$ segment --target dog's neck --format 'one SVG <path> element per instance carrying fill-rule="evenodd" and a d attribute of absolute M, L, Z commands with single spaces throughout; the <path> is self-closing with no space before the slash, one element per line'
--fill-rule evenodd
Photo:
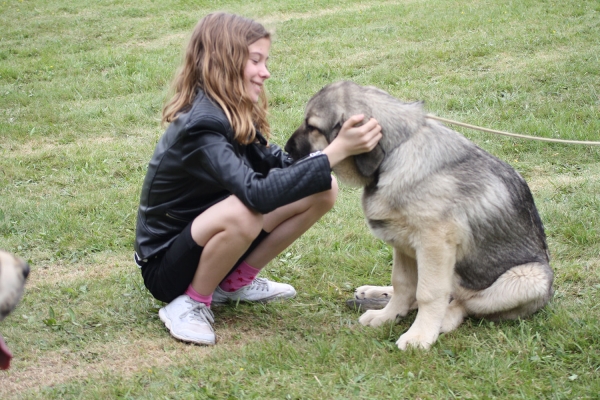
<path fill-rule="evenodd" d="M 356 167 L 355 162 L 353 157 L 348 157 L 337 164 L 333 169 L 334 172 L 340 181 L 346 185 L 354 187 L 365 187 L 373 182 L 373 177 L 365 177 L 361 175 L 358 171 Z"/>

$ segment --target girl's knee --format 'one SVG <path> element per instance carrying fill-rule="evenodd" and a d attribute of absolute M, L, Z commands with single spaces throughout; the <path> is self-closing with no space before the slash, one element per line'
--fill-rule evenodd
<path fill-rule="evenodd" d="M 317 194 L 317 198 L 315 202 L 316 205 L 323 208 L 325 212 L 329 211 L 334 205 L 336 201 L 338 194 L 339 189 L 338 184 L 336 179 L 332 175 L 332 185 L 331 189 Z"/>
<path fill-rule="evenodd" d="M 251 209 L 234 196 L 231 196 L 236 200 L 233 200 L 226 218 L 228 226 L 235 230 L 237 234 L 246 236 L 251 240 L 255 239 L 263 229 L 264 219 L 262 214 L 256 211 Z"/>
<path fill-rule="evenodd" d="M 335 203 L 338 194 L 339 188 L 337 180 L 333 175 L 332 178 L 332 187 L 329 192 L 331 193 L 331 196 L 333 196 L 333 202 Z"/>
<path fill-rule="evenodd" d="M 264 218 L 262 214 L 251 209 L 234 196 L 230 196 L 224 200 L 212 206 L 197 217 L 193 222 L 191 227 L 193 240 L 201 246 L 205 246 L 208 241 L 216 235 L 222 233 L 231 239 L 241 240 L 250 243 L 258 236 L 263 228 L 264 222 Z"/>

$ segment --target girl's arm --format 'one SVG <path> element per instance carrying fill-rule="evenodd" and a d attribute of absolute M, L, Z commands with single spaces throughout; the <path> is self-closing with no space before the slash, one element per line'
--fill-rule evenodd
<path fill-rule="evenodd" d="M 323 154 L 296 163 L 286 168 L 272 168 L 266 176 L 256 172 L 245 163 L 243 159 L 239 156 L 223 134 L 217 131 L 204 129 L 191 133 L 184 147 L 182 159 L 184 166 L 189 173 L 205 185 L 209 185 L 213 191 L 223 190 L 233 194 L 249 207 L 264 214 L 305 197 L 331 188 L 331 174 L 328 158 Z"/>

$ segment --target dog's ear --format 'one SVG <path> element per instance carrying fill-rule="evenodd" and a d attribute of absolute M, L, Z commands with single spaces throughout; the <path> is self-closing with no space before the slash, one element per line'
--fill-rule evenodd
<path fill-rule="evenodd" d="M 365 177 L 372 177 L 375 172 L 383 161 L 385 157 L 385 153 L 383 149 L 380 144 L 377 144 L 375 148 L 371 151 L 367 153 L 363 153 L 355 156 L 354 157 L 355 164 L 359 173 Z"/>
<path fill-rule="evenodd" d="M 375 148 L 371 151 L 367 153 L 364 153 L 354 156 L 355 164 L 359 173 L 365 177 L 372 177 L 375 172 L 383 161 L 385 157 L 385 153 L 383 149 L 380 144 L 377 144 Z M 370 119 L 366 117 L 363 122 L 357 125 L 361 125 Z"/>
<path fill-rule="evenodd" d="M 340 131 L 342 126 L 345 122 L 346 120 L 344 114 L 341 114 L 341 116 L 339 120 L 333 126 L 330 131 L 327 139 L 330 144 L 338 135 Z"/>

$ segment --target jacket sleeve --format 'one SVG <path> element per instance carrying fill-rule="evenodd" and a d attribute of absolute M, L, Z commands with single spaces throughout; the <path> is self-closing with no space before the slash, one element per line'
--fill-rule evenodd
<path fill-rule="evenodd" d="M 271 153 L 280 163 L 282 168 L 288 167 L 294 163 L 294 160 L 277 145 L 273 144 L 272 143 L 269 147 Z"/>
<path fill-rule="evenodd" d="M 271 167 L 274 165 L 278 166 L 280 168 L 284 168 L 288 167 L 294 163 L 293 159 L 277 145 L 272 143 L 267 146 L 268 142 L 260 132 L 257 132 L 256 138 L 257 136 L 258 143 L 253 146 L 248 146 L 248 148 L 255 148 L 262 149 L 263 152 L 267 152 L 269 156 Z"/>
<path fill-rule="evenodd" d="M 210 179 L 210 184 L 217 185 L 238 197 L 245 205 L 263 214 L 308 196 L 331 188 L 331 171 L 327 155 L 320 155 L 302 160 L 286 168 L 273 168 L 266 175 L 256 172 L 237 155 L 232 144 L 228 141 L 225 135 L 216 130 L 204 129 L 191 132 L 183 150 L 183 162 L 186 169 L 191 175 L 203 180 Z"/>

